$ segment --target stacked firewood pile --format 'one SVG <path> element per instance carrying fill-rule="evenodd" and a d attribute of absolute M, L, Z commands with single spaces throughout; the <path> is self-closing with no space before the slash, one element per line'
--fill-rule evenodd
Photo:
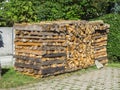
<path fill-rule="evenodd" d="M 86 68 L 94 64 L 94 61 L 97 60 L 104 64 L 107 63 L 107 54 L 106 50 L 107 40 L 107 34 L 109 30 L 109 26 L 108 24 L 104 24 L 104 22 L 102 21 L 90 21 L 92 22 L 82 21 L 84 22 L 79 22 L 72 24 L 67 25 L 67 29 L 68 33 L 66 36 L 67 44 L 67 70 L 74 70 L 84 68 Z"/>
<path fill-rule="evenodd" d="M 66 34 L 67 40 L 67 61 L 68 67 L 67 67 L 69 71 L 83 68 L 89 67 L 87 66 L 93 65 L 94 61 L 94 57 L 93 56 L 94 50 L 92 44 L 93 40 L 92 39 L 92 35 L 94 31 L 86 21 L 82 21 L 84 22 L 78 22 L 74 24 L 70 24 L 67 26 L 68 34 L 67 36 Z"/>
<path fill-rule="evenodd" d="M 62 32 L 64 31 L 58 32 L 54 30 L 56 26 L 56 25 L 49 24 L 44 26 L 44 30 L 40 31 L 42 30 L 16 30 L 15 45 L 16 62 L 15 63 L 16 70 L 21 71 L 19 72 L 24 72 L 25 74 L 41 76 L 39 75 L 50 75 L 54 74 L 63 73 L 65 70 L 66 51 L 65 40 L 65 34 Z M 37 28 L 39 29 L 41 27 Z"/>
<path fill-rule="evenodd" d="M 41 77 L 42 76 L 53 75 L 66 72 L 75 70 L 90 67 L 88 66 L 94 65 L 94 60 L 98 60 L 103 63 L 106 63 L 107 61 L 106 44 L 107 46 L 107 34 L 109 27 L 110 26 L 106 24 L 101 21 L 92 22 L 84 21 L 61 21 L 59 22 L 44 22 L 37 24 L 17 24 L 14 26 L 15 32 L 15 57 L 16 59 L 15 64 L 15 68 L 16 70 L 25 74 L 30 75 Z"/>
<path fill-rule="evenodd" d="M 107 43 L 107 38 L 108 40 L 107 35 L 109 31 L 109 28 L 105 28 L 107 27 L 111 27 L 109 25 L 105 24 L 104 25 L 102 21 L 100 22 L 91 22 L 93 26 L 95 29 L 95 31 L 92 37 L 93 37 L 94 42 L 93 45 L 95 54 L 94 55 L 94 59 L 97 60 L 103 64 L 106 64 L 108 62 L 107 53 L 107 47 L 106 49 Z"/>

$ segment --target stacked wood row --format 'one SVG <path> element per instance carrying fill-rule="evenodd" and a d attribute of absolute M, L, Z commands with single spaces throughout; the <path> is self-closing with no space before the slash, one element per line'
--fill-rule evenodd
<path fill-rule="evenodd" d="M 70 71 L 73 71 L 79 69 L 86 68 L 92 65 L 94 65 L 94 60 L 98 60 L 103 63 L 107 63 L 107 54 L 106 50 L 107 40 L 107 34 L 109 27 L 108 25 L 101 21 L 94 22 L 82 21 L 61 21 L 59 22 L 42 22 L 38 24 L 17 24 L 14 26 L 15 32 L 15 59 L 16 57 L 15 65 L 15 69 L 18 71 L 28 75 L 32 75 L 38 77 L 52 75 L 63 73 Z"/>
<path fill-rule="evenodd" d="M 93 39 L 92 41 L 92 36 L 91 36 L 94 31 L 94 29 L 93 31 L 91 27 L 90 29 L 89 23 L 88 25 L 86 21 L 82 22 L 80 22 L 79 24 L 79 22 L 72 25 L 71 24 L 67 26 L 68 34 L 69 35 L 66 35 L 68 44 L 67 47 L 67 61 L 68 67 L 67 67 L 69 71 L 83 68 L 85 68 L 89 66 L 93 65 L 94 61 L 94 57 L 93 56 L 94 50 L 92 45 Z"/>
<path fill-rule="evenodd" d="M 95 56 L 94 59 L 102 63 L 102 64 L 106 64 L 108 62 L 107 53 L 107 46 L 106 48 L 107 44 L 108 37 L 107 36 L 109 31 L 109 27 L 111 27 L 107 24 L 105 24 L 101 21 L 99 22 L 90 22 L 93 23 L 91 24 L 95 26 L 93 26 L 95 29 L 95 31 L 92 37 L 93 37 L 94 43 L 93 42 L 94 51 L 95 55 L 94 53 Z"/>
<path fill-rule="evenodd" d="M 15 65 L 16 70 L 17 70 L 24 73 L 25 74 L 38 76 L 50 75 L 54 74 L 63 73 L 65 70 L 66 51 L 66 47 L 64 43 L 65 43 L 65 34 L 62 32 L 57 32 L 51 29 L 49 31 L 49 28 L 53 28 L 54 27 L 49 24 L 45 26 L 45 30 L 41 31 L 37 30 L 16 30 L 15 33 L 15 56 L 16 60 Z"/>

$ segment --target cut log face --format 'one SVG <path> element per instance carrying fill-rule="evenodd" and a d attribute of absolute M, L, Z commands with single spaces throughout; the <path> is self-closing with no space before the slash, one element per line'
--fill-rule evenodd
<path fill-rule="evenodd" d="M 14 40 L 15 46 L 15 59 L 16 57 L 15 65 L 15 69 L 18 71 L 28 75 L 39 77 L 45 76 L 58 74 L 76 70 L 79 69 L 86 68 L 95 64 L 95 60 L 96 60 L 104 64 L 107 63 L 107 54 L 106 50 L 107 40 L 107 34 L 109 30 L 109 25 L 108 25 L 101 21 L 90 22 L 86 21 L 64 21 L 60 22 L 42 22 L 38 24 L 16 24 L 14 25 L 15 33 L 15 42 Z"/>

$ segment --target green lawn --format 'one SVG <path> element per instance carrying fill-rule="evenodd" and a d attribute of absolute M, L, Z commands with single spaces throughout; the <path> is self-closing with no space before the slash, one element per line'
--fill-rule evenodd
<path fill-rule="evenodd" d="M 55 78 L 64 78 L 70 76 L 74 74 L 81 75 L 84 73 L 94 70 L 97 70 L 96 66 L 91 66 L 93 67 L 90 67 L 86 69 L 79 70 L 74 72 L 67 73 L 55 76 L 51 76 L 44 78 L 40 78 L 38 79 L 37 77 L 37 79 L 30 76 L 27 76 L 17 72 L 12 68 L 8 69 L 6 68 L 2 69 L 2 78 L 0 80 L 0 88 L 9 88 L 21 86 L 33 83 L 42 82 L 46 81 L 47 79 L 49 82 L 50 79 Z M 115 68 L 113 67 L 120 68 L 120 63 L 110 63 L 106 66 L 108 67 L 112 67 Z"/>
<path fill-rule="evenodd" d="M 38 81 L 38 79 L 33 78 L 29 76 L 27 76 L 17 72 L 12 68 L 9 69 L 5 68 L 3 69 L 2 70 L 2 76 L 0 80 L 0 88 L 5 88 L 14 87 L 21 86 L 26 84 L 33 83 Z"/>
<path fill-rule="evenodd" d="M 109 62 L 108 67 L 114 67 L 112 68 L 116 67 L 114 68 L 120 68 L 120 63 L 110 63 Z"/>
<path fill-rule="evenodd" d="M 84 69 L 73 72 L 63 74 L 55 76 L 51 76 L 43 78 L 34 78 L 30 76 L 24 75 L 20 73 L 15 71 L 13 68 L 8 68 L 10 69 L 6 68 L 3 68 L 2 71 L 2 76 L 0 80 L 0 88 L 11 88 L 25 85 L 39 82 L 43 82 L 47 80 L 49 81 L 50 79 L 55 78 L 64 78 L 70 76 L 74 74 L 80 75 L 87 72 L 95 69 L 97 67 L 92 66 L 94 67 L 87 68 L 89 69 Z"/>

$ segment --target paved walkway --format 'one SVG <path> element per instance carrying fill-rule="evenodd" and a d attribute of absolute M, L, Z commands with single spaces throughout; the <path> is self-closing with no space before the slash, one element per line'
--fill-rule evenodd
<path fill-rule="evenodd" d="M 78 73 L 77 73 L 70 75 L 67 76 L 61 75 L 61 78 L 51 78 L 50 80 L 46 80 L 42 82 L 40 82 L 36 84 L 23 87 L 20 88 L 20 87 L 16 89 L 10 89 L 13 90 L 120 90 L 120 69 L 115 68 L 111 68 L 105 67 L 107 68 L 104 68 L 100 70 L 91 71 L 87 73 L 85 73 L 81 75 Z"/>

